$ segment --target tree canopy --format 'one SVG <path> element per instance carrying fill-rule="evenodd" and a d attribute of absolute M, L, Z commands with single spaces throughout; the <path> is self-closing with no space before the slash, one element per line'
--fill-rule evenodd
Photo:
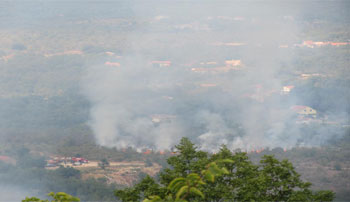
<path fill-rule="evenodd" d="M 215 154 L 210 154 L 200 150 L 187 138 L 183 138 L 176 147 L 178 155 L 170 157 L 167 161 L 170 166 L 162 171 L 157 179 L 148 176 L 132 187 L 121 190 L 116 190 L 115 195 L 123 201 L 230 201 L 332 201 L 336 195 L 331 191 L 311 191 L 311 183 L 303 181 L 291 163 L 287 160 L 281 161 L 270 155 L 264 155 L 257 165 L 250 161 L 246 153 L 240 152 L 232 153 L 226 146 L 222 146 L 219 152 Z"/>

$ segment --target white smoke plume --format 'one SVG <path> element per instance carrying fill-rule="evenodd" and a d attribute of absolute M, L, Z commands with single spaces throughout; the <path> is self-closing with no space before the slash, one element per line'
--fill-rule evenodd
<path fill-rule="evenodd" d="M 240 1 L 207 3 L 190 2 L 182 4 L 166 2 L 171 5 L 152 2 L 134 5 L 135 17 L 138 26 L 126 35 L 125 50 L 118 59 L 114 58 L 119 64 L 114 66 L 101 63 L 89 67 L 83 80 L 83 91 L 92 103 L 90 125 L 94 132 L 98 143 L 102 145 L 120 148 L 129 147 L 142 148 L 169 149 L 183 136 L 188 136 L 200 145 L 202 149 L 215 150 L 223 143 L 232 148 L 252 149 L 280 147 L 289 148 L 299 145 L 319 145 L 325 140 L 323 131 L 318 130 L 312 138 L 308 139 L 295 122 L 295 113 L 289 108 L 297 102 L 295 97 L 280 96 L 280 92 L 283 86 L 288 84 L 282 71 L 293 72 L 290 65 L 295 58 L 295 44 L 302 42 L 298 35 L 300 26 L 293 18 L 299 14 L 299 7 L 289 8 L 282 4 L 262 4 L 258 2 L 244 3 Z M 241 64 L 234 67 L 224 63 L 229 60 L 240 60 Z M 212 68 L 212 71 L 200 72 L 204 68 Z M 150 8 L 155 13 L 142 11 Z"/>

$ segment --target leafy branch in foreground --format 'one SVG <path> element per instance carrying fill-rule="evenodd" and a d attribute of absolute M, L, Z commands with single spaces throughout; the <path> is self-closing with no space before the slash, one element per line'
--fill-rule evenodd
<path fill-rule="evenodd" d="M 206 170 L 203 170 L 199 176 L 197 173 L 192 173 L 186 176 L 186 178 L 181 177 L 177 178 L 170 182 L 171 183 L 167 186 L 169 190 L 176 193 L 175 197 L 176 195 L 175 201 L 186 201 L 186 198 L 192 194 L 200 197 L 205 200 L 205 196 L 204 193 L 198 188 L 202 185 L 204 185 L 207 183 L 204 181 L 214 182 L 216 176 L 219 176 L 223 174 L 228 174 L 228 172 L 226 168 L 222 167 L 220 168 L 217 164 L 217 162 L 210 162 L 212 163 L 208 164 Z M 233 161 L 228 159 L 224 159 L 226 160 L 222 160 L 219 162 L 232 162 L 233 164 Z M 169 195 L 168 198 L 171 198 L 171 195 Z M 152 198 L 159 198 L 156 196 Z M 143 201 L 147 202 L 147 199 Z"/>
<path fill-rule="evenodd" d="M 50 196 L 54 199 L 51 202 L 79 202 L 80 200 L 79 198 L 75 197 L 63 192 L 59 192 L 55 193 L 53 192 L 51 192 L 47 195 Z M 29 197 L 31 198 L 26 197 L 22 202 L 50 202 L 49 200 L 42 200 L 38 198 L 34 197 Z"/>

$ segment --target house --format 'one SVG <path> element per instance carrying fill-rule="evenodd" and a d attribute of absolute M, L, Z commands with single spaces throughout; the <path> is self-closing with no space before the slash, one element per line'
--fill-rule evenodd
<path fill-rule="evenodd" d="M 105 54 L 109 56 L 112 56 L 116 54 L 114 52 L 106 51 Z"/>
<path fill-rule="evenodd" d="M 294 87 L 293 85 L 288 85 L 290 86 L 283 86 L 283 88 L 281 92 L 281 94 L 285 94 L 283 95 L 289 94 Z"/>
<path fill-rule="evenodd" d="M 234 67 L 237 66 L 241 65 L 241 60 L 226 60 L 225 62 L 226 66 Z"/>
<path fill-rule="evenodd" d="M 79 161 L 75 162 L 73 162 L 72 165 L 75 166 L 79 166 L 83 164 Z"/>
<path fill-rule="evenodd" d="M 15 55 L 14 54 L 10 54 L 10 55 L 1 56 L 1 59 L 6 62 L 10 59 L 14 57 Z"/>
<path fill-rule="evenodd" d="M 331 45 L 334 46 L 341 46 L 345 45 L 350 44 L 350 43 L 342 42 L 331 42 Z"/>
<path fill-rule="evenodd" d="M 304 41 L 302 45 L 305 46 L 312 48 L 314 47 L 313 41 L 309 40 L 308 41 Z"/>
<path fill-rule="evenodd" d="M 210 83 L 204 83 L 199 85 L 202 87 L 207 87 L 205 88 L 210 87 L 216 87 L 217 85 L 218 84 Z"/>
<path fill-rule="evenodd" d="M 144 151 L 143 154 L 151 154 L 152 152 L 152 151 L 148 149 L 149 150 Z"/>
<path fill-rule="evenodd" d="M 163 114 L 153 114 L 152 116 L 151 114 L 151 119 L 153 123 L 167 122 L 171 122 L 172 120 L 176 119 L 176 116 L 175 115 Z"/>
<path fill-rule="evenodd" d="M 0 161 L 8 164 L 14 164 L 12 165 L 16 164 L 16 160 L 8 156 L 2 155 L 0 155 Z"/>
<path fill-rule="evenodd" d="M 300 75 L 300 79 L 306 80 L 312 77 L 326 78 L 328 76 L 323 74 L 318 73 L 314 73 L 308 74 L 304 73 Z"/>
<path fill-rule="evenodd" d="M 116 62 L 112 62 L 106 61 L 104 64 L 108 66 L 116 67 L 120 67 L 120 63 Z"/>
<path fill-rule="evenodd" d="M 218 62 L 210 61 L 208 62 L 201 62 L 200 65 L 216 65 L 217 63 Z"/>
<path fill-rule="evenodd" d="M 245 43 L 231 42 L 227 42 L 229 43 L 225 43 L 222 45 L 229 46 L 241 46 L 245 45 Z"/>
<path fill-rule="evenodd" d="M 54 167 L 58 166 L 60 162 L 57 160 L 56 160 L 51 159 L 47 161 L 46 167 Z"/>
<path fill-rule="evenodd" d="M 196 68 L 191 68 L 191 71 L 198 73 L 225 73 L 230 71 L 231 70 L 238 70 L 238 68 L 237 67 L 229 66 L 223 66 L 225 67 L 220 67 L 206 68 L 202 67 Z"/>
<path fill-rule="evenodd" d="M 171 66 L 171 61 L 152 61 L 151 64 L 156 67 L 167 67 Z"/>
<path fill-rule="evenodd" d="M 297 113 L 301 118 L 305 117 L 309 117 L 316 118 L 317 114 L 317 111 L 316 110 L 312 108 L 307 106 L 297 105 L 296 106 L 292 106 L 291 109 Z"/>
<path fill-rule="evenodd" d="M 72 157 L 71 160 L 72 164 L 81 163 L 79 165 L 84 163 L 88 163 L 89 161 L 87 159 L 78 157 Z"/>
<path fill-rule="evenodd" d="M 175 98 L 171 96 L 162 96 L 163 99 L 169 100 L 173 100 Z"/>
<path fill-rule="evenodd" d="M 318 41 L 320 42 L 313 42 L 314 45 L 319 46 L 323 46 L 328 45 L 331 43 L 329 42 L 322 42 Z"/>
<path fill-rule="evenodd" d="M 225 66 L 214 67 L 211 65 L 215 65 L 218 63 L 214 62 L 203 62 L 199 64 L 203 67 L 201 67 L 191 68 L 191 71 L 198 73 L 220 73 L 224 72 L 225 73 L 230 71 L 231 70 L 240 70 L 241 68 L 241 60 L 226 60 L 225 62 Z"/>
<path fill-rule="evenodd" d="M 44 54 L 45 57 L 59 56 L 64 55 L 83 55 L 83 52 L 79 50 L 70 50 L 66 51 L 57 53 L 49 54 Z"/>
<path fill-rule="evenodd" d="M 328 42 L 330 41 L 326 42 L 318 41 L 314 42 L 310 40 L 306 41 L 304 41 L 301 46 L 305 46 L 310 48 L 314 48 L 315 46 L 319 47 L 328 45 L 337 46 L 342 46 L 350 44 L 346 42 Z"/>

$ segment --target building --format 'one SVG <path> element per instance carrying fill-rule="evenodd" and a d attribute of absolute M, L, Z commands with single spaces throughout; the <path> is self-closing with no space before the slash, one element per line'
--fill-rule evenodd
<path fill-rule="evenodd" d="M 152 61 L 151 64 L 156 67 L 170 67 L 171 65 L 171 61 Z"/>
<path fill-rule="evenodd" d="M 44 54 L 45 57 L 59 56 L 66 55 L 83 55 L 83 52 L 79 50 L 70 50 L 66 51 L 57 53 L 48 54 Z"/>
<path fill-rule="evenodd" d="M 297 105 L 295 107 L 294 105 L 291 109 L 297 113 L 301 118 L 308 117 L 316 118 L 317 114 L 317 111 L 316 110 L 312 108 L 307 106 Z"/>
<path fill-rule="evenodd" d="M 350 43 L 342 42 L 331 42 L 331 45 L 334 46 L 342 46 L 350 44 Z"/>
<path fill-rule="evenodd" d="M 111 62 L 107 61 L 104 63 L 106 66 L 119 67 L 120 67 L 120 63 L 116 62 Z"/>
<path fill-rule="evenodd" d="M 71 161 L 73 164 L 78 163 L 83 164 L 84 163 L 88 163 L 89 161 L 87 159 L 78 157 L 73 157 L 72 156 Z"/>
<path fill-rule="evenodd" d="M 281 93 L 282 94 L 286 95 L 289 94 L 294 87 L 293 85 L 288 85 L 290 86 L 283 86 Z"/>
<path fill-rule="evenodd" d="M 171 122 L 171 121 L 176 119 L 176 116 L 175 115 L 163 114 L 153 114 L 152 116 L 151 114 L 151 119 L 153 123 L 167 122 Z"/>
<path fill-rule="evenodd" d="M 12 165 L 16 164 L 16 160 L 8 156 L 0 155 L 0 161 L 8 164 L 14 164 Z"/>
<path fill-rule="evenodd" d="M 241 60 L 226 60 L 225 62 L 226 66 L 234 67 L 237 66 L 241 65 Z"/>

